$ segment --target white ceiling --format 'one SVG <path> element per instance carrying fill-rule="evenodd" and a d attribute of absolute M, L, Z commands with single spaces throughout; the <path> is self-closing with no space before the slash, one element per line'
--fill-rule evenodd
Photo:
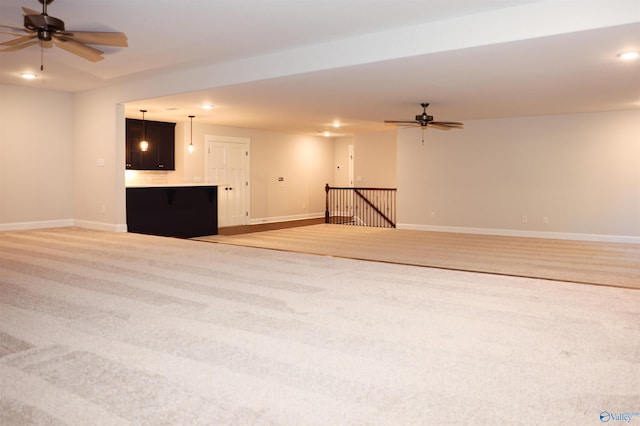
<path fill-rule="evenodd" d="M 433 47 L 430 52 L 348 66 L 330 66 L 334 58 L 326 57 L 326 70 L 298 74 L 142 101 L 127 103 L 127 116 L 140 116 L 139 109 L 149 109 L 147 119 L 185 121 L 191 113 L 199 120 L 224 125 L 311 134 L 323 129 L 339 134 L 386 129 L 383 119 L 409 119 L 420 111 L 419 102 L 431 102 L 429 112 L 439 120 L 469 120 L 487 118 L 640 108 L 640 63 L 624 63 L 614 56 L 621 50 L 640 49 L 640 0 L 608 0 L 609 9 L 632 10 L 635 3 L 638 14 L 622 20 L 609 19 L 602 22 L 624 22 L 619 25 L 591 25 L 542 36 L 526 35 L 544 33 L 545 21 L 527 31 L 514 23 L 512 32 L 523 34 L 508 40 L 497 37 L 480 45 L 451 43 L 455 48 L 436 48 L 446 42 L 429 37 L 429 31 L 420 31 L 409 43 Z M 365 37 L 432 25 L 443 25 L 463 17 L 482 17 L 505 11 L 526 13 L 529 6 L 558 8 L 554 1 L 577 6 L 582 0 L 167 0 L 145 1 L 117 0 L 55 0 L 49 7 L 48 14 L 64 20 L 68 30 L 124 31 L 129 39 L 129 48 L 105 48 L 105 60 L 93 64 L 58 48 L 43 49 L 44 73 L 40 72 L 40 47 L 34 46 L 16 52 L 0 53 L 0 83 L 25 85 L 74 92 L 138 79 L 177 69 L 232 61 Z M 0 25 L 22 26 L 22 5 L 39 10 L 42 6 L 35 0 L 3 0 L 0 4 Z M 24 71 L 37 71 L 41 79 L 27 83 L 17 77 Z M 216 109 L 206 112 L 197 107 L 206 102 L 214 103 Z M 329 126 L 336 118 L 346 125 L 336 130 Z M 487 19 L 486 32 L 490 40 L 493 28 Z M 9 34 L 0 34 L 0 42 L 12 39 Z"/>

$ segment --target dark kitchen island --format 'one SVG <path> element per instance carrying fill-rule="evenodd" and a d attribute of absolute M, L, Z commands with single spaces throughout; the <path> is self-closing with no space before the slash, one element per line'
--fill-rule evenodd
<path fill-rule="evenodd" d="M 175 185 L 171 186 L 131 186 L 126 188 L 126 200 L 127 226 L 128 232 L 172 237 L 187 238 L 209 235 L 214 235 L 218 234 L 217 195 L 217 186 L 205 185 Z"/>

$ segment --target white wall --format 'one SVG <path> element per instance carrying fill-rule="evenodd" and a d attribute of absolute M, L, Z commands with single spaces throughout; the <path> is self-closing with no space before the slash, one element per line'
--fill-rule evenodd
<path fill-rule="evenodd" d="M 72 207 L 72 99 L 71 94 L 67 93 L 17 86 L 0 85 L 0 229 L 26 229 L 30 228 L 72 225 L 73 214 Z"/>
<path fill-rule="evenodd" d="M 103 230 L 122 231 L 126 230 L 125 187 L 125 126 L 124 107 L 113 100 L 113 93 L 107 89 L 94 92 L 75 93 L 73 97 L 73 209 L 74 223 L 80 226 Z"/>
<path fill-rule="evenodd" d="M 350 161 L 349 156 L 349 146 L 354 144 L 353 137 L 334 138 L 334 173 L 333 186 L 340 187 L 349 187 L 349 165 Z M 331 182 L 328 182 L 331 186 Z"/>
<path fill-rule="evenodd" d="M 325 184 L 333 184 L 333 163 L 334 155 L 333 140 L 322 137 L 285 135 L 271 132 L 255 132 L 251 138 L 251 216 L 253 221 L 264 221 L 276 219 L 292 219 L 308 217 L 323 217 L 325 209 Z M 278 181 L 279 177 L 285 178 L 283 182 Z"/>
<path fill-rule="evenodd" d="M 392 131 L 380 132 L 359 133 L 354 136 L 355 160 L 355 179 L 354 186 L 359 187 L 388 188 L 395 188 L 397 183 L 396 160 L 397 151 L 396 138 L 396 132 Z"/>
<path fill-rule="evenodd" d="M 629 111 L 472 121 L 466 122 L 464 130 L 439 131 L 435 129 L 427 130 L 423 147 L 419 129 L 398 130 L 398 221 L 404 228 L 499 233 L 566 238 L 640 242 L 640 110 Z M 527 223 L 523 223 L 523 216 L 527 216 Z"/>

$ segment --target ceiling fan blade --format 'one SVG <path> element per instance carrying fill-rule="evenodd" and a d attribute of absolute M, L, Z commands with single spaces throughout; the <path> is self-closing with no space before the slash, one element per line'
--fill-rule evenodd
<path fill-rule="evenodd" d="M 38 43 L 40 41 L 38 40 L 33 40 L 22 44 L 14 45 L 5 49 L 0 50 L 0 52 L 7 52 L 16 51 L 33 45 Z"/>
<path fill-rule="evenodd" d="M 16 39 L 11 40 L 1 43 L 0 44 L 0 45 L 5 46 L 12 46 L 20 44 L 24 42 L 26 42 L 37 37 L 37 36 L 38 35 L 34 34 L 32 35 L 28 35 L 16 38 Z"/>
<path fill-rule="evenodd" d="M 3 25 L 0 25 L 0 33 L 7 34 L 15 35 L 29 33 L 29 31 L 24 28 L 15 27 Z"/>
<path fill-rule="evenodd" d="M 418 121 L 403 121 L 389 120 L 385 120 L 384 123 L 391 124 L 409 124 L 418 125 L 421 123 Z"/>
<path fill-rule="evenodd" d="M 22 9 L 25 15 L 40 15 L 41 13 L 40 11 L 36 11 L 34 10 L 23 6 Z"/>
<path fill-rule="evenodd" d="M 87 46 L 72 39 L 62 36 L 58 36 L 54 35 L 54 42 L 56 46 L 90 61 L 95 62 L 105 59 L 101 56 L 104 52 L 89 46 Z"/>
<path fill-rule="evenodd" d="M 128 40 L 126 35 L 121 32 L 103 32 L 81 31 L 66 31 L 61 34 L 76 41 L 85 44 L 91 44 L 109 46 L 124 47 L 128 47 Z"/>
<path fill-rule="evenodd" d="M 462 127 L 464 124 L 460 122 L 452 122 L 438 121 L 434 121 L 429 123 L 431 125 L 440 125 L 450 127 Z"/>
<path fill-rule="evenodd" d="M 457 127 L 452 127 L 444 125 L 437 123 L 429 123 L 428 127 L 432 127 L 441 130 L 445 130 L 447 131 L 453 128 L 459 128 Z"/>

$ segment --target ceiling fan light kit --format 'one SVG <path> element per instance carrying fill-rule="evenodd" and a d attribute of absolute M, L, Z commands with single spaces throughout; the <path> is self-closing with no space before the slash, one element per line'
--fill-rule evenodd
<path fill-rule="evenodd" d="M 23 28 L 0 25 L 0 27 L 10 29 L 13 35 L 18 38 L 1 43 L 0 46 L 8 46 L 0 51 L 1 52 L 9 52 L 23 49 L 36 44 L 46 47 L 50 41 L 56 46 L 89 61 L 96 62 L 102 60 L 104 52 L 88 45 L 98 45 L 120 47 L 128 47 L 127 37 L 124 33 L 118 32 L 67 31 L 64 23 L 61 19 L 48 15 L 47 6 L 54 0 L 38 0 L 43 6 L 41 13 L 26 7 L 22 7 L 24 13 Z"/>

